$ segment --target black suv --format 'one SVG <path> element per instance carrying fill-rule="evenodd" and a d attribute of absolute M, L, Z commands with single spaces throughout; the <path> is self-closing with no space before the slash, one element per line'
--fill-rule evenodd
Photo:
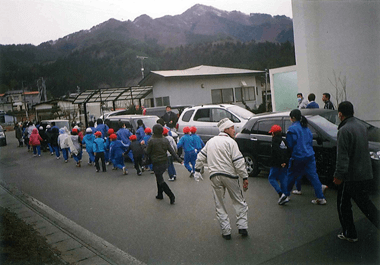
<path fill-rule="evenodd" d="M 282 133 L 284 138 L 286 137 L 286 131 L 292 123 L 289 117 L 289 112 L 278 112 L 280 113 L 260 114 L 255 116 L 250 119 L 243 128 L 241 133 L 237 134 L 235 138 L 240 150 L 244 156 L 246 163 L 248 172 L 250 176 L 257 176 L 261 169 L 270 169 L 271 150 L 272 136 L 268 133 L 274 124 L 280 125 L 282 129 Z M 313 143 L 318 173 L 322 183 L 331 185 L 333 178 L 333 174 L 335 170 L 337 137 L 337 129 L 339 121 L 336 110 L 312 109 L 301 110 L 302 114 L 308 119 L 309 124 L 308 126 L 313 135 Z M 380 129 L 362 121 L 367 126 L 369 134 L 369 145 L 372 161 L 373 171 L 376 182 L 380 179 L 379 175 L 380 171 L 380 162 L 379 158 L 380 152 L 379 133 Z"/>

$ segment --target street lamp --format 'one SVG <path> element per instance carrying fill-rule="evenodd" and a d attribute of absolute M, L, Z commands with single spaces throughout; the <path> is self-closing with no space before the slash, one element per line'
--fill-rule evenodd
<path fill-rule="evenodd" d="M 142 79 L 144 79 L 144 68 L 143 63 L 144 59 L 146 59 L 149 57 L 140 56 L 136 56 L 136 58 L 141 60 L 141 65 Z"/>

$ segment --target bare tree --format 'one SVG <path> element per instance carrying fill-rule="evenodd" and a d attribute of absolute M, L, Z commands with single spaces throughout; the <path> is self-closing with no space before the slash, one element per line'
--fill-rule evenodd
<path fill-rule="evenodd" d="M 334 78 L 333 82 L 329 77 L 328 79 L 332 85 L 335 89 L 335 98 L 338 106 L 339 104 L 339 103 L 343 101 L 347 101 L 346 79 L 346 77 L 345 75 L 342 79 L 341 77 L 341 73 L 340 72 L 338 77 L 334 69 L 333 71 Z"/>

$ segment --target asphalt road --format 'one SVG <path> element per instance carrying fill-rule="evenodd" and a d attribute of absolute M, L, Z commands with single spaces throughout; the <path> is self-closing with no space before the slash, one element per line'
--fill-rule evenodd
<path fill-rule="evenodd" d="M 232 240 L 226 241 L 221 237 L 219 225 L 216 219 L 212 192 L 207 170 L 205 174 L 205 180 L 198 183 L 191 179 L 183 166 L 177 164 L 177 182 L 167 182 L 176 196 L 176 205 L 170 205 L 167 196 L 163 201 L 155 200 L 156 184 L 154 175 L 145 171 L 141 177 L 137 175 L 131 163 L 127 164 L 129 175 L 124 176 L 120 170 L 112 171 L 110 166 L 107 173 L 96 173 L 94 167 L 85 165 L 88 157 L 85 152 L 82 167 L 77 169 L 72 158 L 67 165 L 62 159 L 57 160 L 48 153 L 43 153 L 41 157 L 35 157 L 25 148 L 18 148 L 13 132 L 7 132 L 8 145 L 0 148 L 0 180 L 35 198 L 69 219 L 143 262 L 149 264 L 380 264 L 379 249 L 380 233 L 364 216 L 354 203 L 353 209 L 360 241 L 353 243 L 339 240 L 336 236 L 341 230 L 336 210 L 336 191 L 329 189 L 326 194 L 327 206 L 313 206 L 310 201 L 314 198 L 314 193 L 310 185 L 304 185 L 302 189 L 303 195 L 291 197 L 291 201 L 285 206 L 277 205 L 278 196 L 268 182 L 265 174 L 250 179 L 249 190 L 244 194 L 249 207 L 249 238 L 240 238 L 235 225 L 236 220 L 229 196 L 226 194 L 226 203 L 233 229 Z M 380 208 L 380 197 L 376 193 L 373 198 L 376 205 Z"/>

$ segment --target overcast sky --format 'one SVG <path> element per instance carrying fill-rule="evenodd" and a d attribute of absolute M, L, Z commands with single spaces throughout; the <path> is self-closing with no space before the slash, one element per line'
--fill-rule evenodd
<path fill-rule="evenodd" d="M 145 0 L 141 1 L 131 0 L 0 0 L 0 44 L 23 44 L 30 43 L 34 45 L 38 45 L 43 42 L 58 39 L 75 32 L 88 29 L 112 18 L 122 21 L 133 20 L 142 14 L 146 14 L 153 18 L 157 18 L 167 15 L 177 15 L 182 13 L 197 3 L 228 11 L 236 10 L 246 14 L 253 13 L 264 13 L 272 15 L 285 15 L 292 18 L 291 0 L 183 0 Z"/>

